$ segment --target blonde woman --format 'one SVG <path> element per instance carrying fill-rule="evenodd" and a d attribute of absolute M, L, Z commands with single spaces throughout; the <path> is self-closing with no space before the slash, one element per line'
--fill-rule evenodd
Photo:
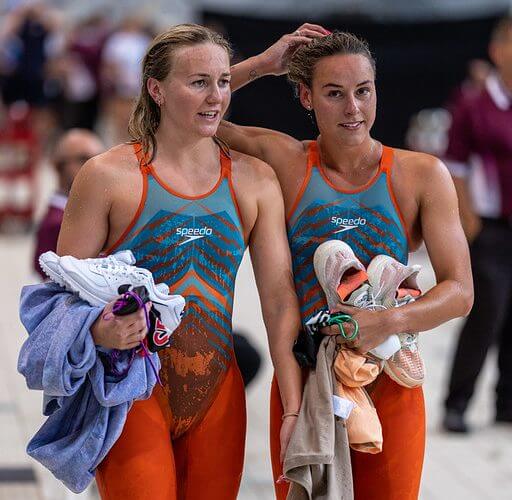
<path fill-rule="evenodd" d="M 156 282 L 163 282 L 187 299 L 186 314 L 174 335 L 172 347 L 161 352 L 163 390 L 158 386 L 149 400 L 134 402 L 122 434 L 97 471 L 97 482 L 103 500 L 135 499 L 234 500 L 237 496 L 243 465 L 246 417 L 244 387 L 232 350 L 231 319 L 235 278 L 245 247 L 249 246 L 285 412 L 296 414 L 301 402 L 300 373 L 291 351 L 300 323 L 284 221 L 284 207 L 279 184 L 272 170 L 261 161 L 226 149 L 214 136 L 230 100 L 230 47 L 220 35 L 198 25 L 179 25 L 158 36 L 148 49 L 142 64 L 142 89 L 128 128 L 134 142 L 118 146 L 87 162 L 76 178 L 66 210 L 58 247 L 59 253 L 84 258 L 129 248 L 137 258 L 137 264 L 152 271 Z M 99 346 L 122 349 L 132 346 L 146 335 L 142 316 L 134 315 L 121 318 L 115 325 L 100 318 L 90 332 Z M 281 430 L 281 445 L 285 448 L 296 419 L 289 418 Z"/>

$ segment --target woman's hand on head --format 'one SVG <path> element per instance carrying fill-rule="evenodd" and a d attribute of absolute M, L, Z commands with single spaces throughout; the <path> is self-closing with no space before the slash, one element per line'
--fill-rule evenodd
<path fill-rule="evenodd" d="M 331 33 L 320 25 L 305 23 L 292 33 L 283 35 L 282 37 L 259 56 L 265 61 L 265 66 L 267 69 L 267 74 L 280 75 L 285 74 L 291 58 L 297 49 L 304 44 L 308 44 L 311 40 L 325 36 Z"/>

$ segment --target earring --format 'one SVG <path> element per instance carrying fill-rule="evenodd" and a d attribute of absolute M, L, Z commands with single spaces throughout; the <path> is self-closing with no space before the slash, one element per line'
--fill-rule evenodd
<path fill-rule="evenodd" d="M 311 107 L 312 106 L 308 106 L 307 109 L 307 114 L 310 120 L 314 127 L 317 127 L 317 125 L 315 117 Z"/>

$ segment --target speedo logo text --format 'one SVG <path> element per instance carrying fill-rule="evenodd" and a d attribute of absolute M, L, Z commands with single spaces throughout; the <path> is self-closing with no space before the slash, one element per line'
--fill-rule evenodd
<path fill-rule="evenodd" d="M 180 227 L 176 229 L 176 234 L 185 238 L 179 245 L 185 244 L 195 240 L 210 236 L 213 234 L 212 228 L 204 226 L 204 227 L 200 228 L 184 227 Z"/>
<path fill-rule="evenodd" d="M 332 216 L 330 222 L 334 225 L 340 228 L 337 232 L 336 230 L 335 233 L 339 233 L 345 231 L 356 228 L 357 227 L 366 225 L 367 221 L 364 217 L 351 218 L 347 218 L 343 217 Z"/>

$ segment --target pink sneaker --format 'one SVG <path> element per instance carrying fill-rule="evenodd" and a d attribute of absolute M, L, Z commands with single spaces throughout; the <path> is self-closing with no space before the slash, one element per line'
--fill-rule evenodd
<path fill-rule="evenodd" d="M 376 303 L 380 304 L 387 308 L 401 306 L 411 302 L 421 295 L 417 282 L 417 276 L 421 268 L 419 265 L 405 266 L 391 257 L 383 255 L 379 255 L 372 260 L 368 267 L 368 278 L 371 285 Z M 420 355 L 417 342 L 418 333 L 399 334 L 401 349 L 388 359 L 384 365 L 384 370 L 389 377 L 400 385 L 410 388 L 422 385 L 425 377 L 425 371 L 424 364 Z"/>
<path fill-rule="evenodd" d="M 315 272 L 326 296 L 329 308 L 332 310 L 337 304 L 341 303 L 364 309 L 382 309 L 383 307 L 376 302 L 371 285 L 368 281 L 368 275 L 363 265 L 357 258 L 348 244 L 337 240 L 330 240 L 319 245 L 314 255 L 314 264 Z M 392 335 L 381 344 L 368 352 L 381 360 L 385 360 L 389 358 L 401 348 L 398 336 Z"/>
<path fill-rule="evenodd" d="M 330 240 L 319 245 L 314 254 L 314 267 L 316 275 L 325 294 L 330 311 L 341 301 L 360 308 L 360 305 L 352 300 L 348 300 L 354 292 L 367 282 L 368 277 L 365 269 L 362 263 L 356 257 L 349 245 L 339 240 Z"/>

